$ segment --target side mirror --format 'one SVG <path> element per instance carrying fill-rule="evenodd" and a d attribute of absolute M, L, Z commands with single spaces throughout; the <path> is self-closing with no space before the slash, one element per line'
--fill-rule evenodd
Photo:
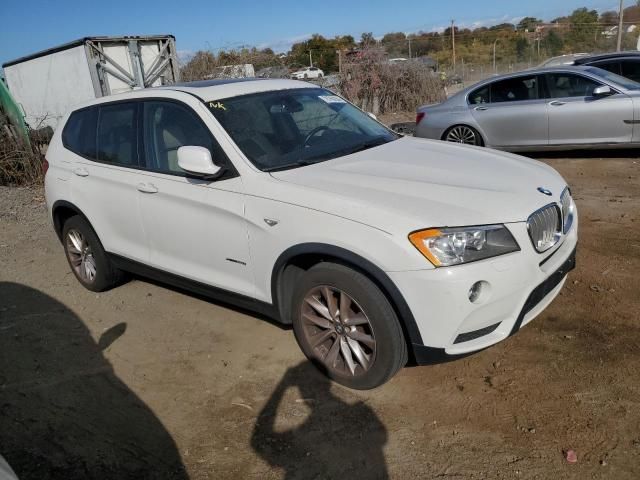
<path fill-rule="evenodd" d="M 210 151 L 204 147 L 196 146 L 183 146 L 178 149 L 178 166 L 187 172 L 201 176 L 206 179 L 210 179 L 214 178 L 222 173 L 222 167 L 218 166 L 213 163 Z"/>
<path fill-rule="evenodd" d="M 613 94 L 613 92 L 610 87 L 606 85 L 601 85 L 603 86 L 596 87 L 593 91 L 593 96 L 595 97 L 599 97 L 608 96 Z"/>

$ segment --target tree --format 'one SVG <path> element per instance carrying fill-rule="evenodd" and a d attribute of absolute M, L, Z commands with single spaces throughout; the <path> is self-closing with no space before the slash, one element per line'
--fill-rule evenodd
<path fill-rule="evenodd" d="M 374 37 L 372 32 L 366 32 L 361 34 L 360 46 L 365 47 L 369 47 L 373 45 L 375 45 L 376 41 Z"/>
<path fill-rule="evenodd" d="M 519 36 L 516 41 L 515 47 L 517 59 L 521 61 L 527 60 L 529 48 L 529 43 L 524 36 Z"/>
<path fill-rule="evenodd" d="M 600 23 L 606 26 L 610 26 L 617 25 L 618 23 L 618 12 L 614 11 L 605 11 L 600 15 L 599 19 L 599 23 Z"/>
<path fill-rule="evenodd" d="M 408 54 L 408 44 L 406 35 L 402 32 L 392 32 L 384 35 L 380 42 L 391 55 L 395 56 Z"/>
<path fill-rule="evenodd" d="M 543 21 L 534 17 L 525 17 L 519 22 L 517 26 L 517 30 L 524 31 L 530 31 L 530 32 L 535 30 L 537 26 L 543 23 Z"/>
<path fill-rule="evenodd" d="M 213 53 L 206 51 L 198 51 L 193 56 L 181 70 L 181 76 L 185 81 L 200 80 L 206 78 L 206 76 L 212 74 L 218 64 L 218 61 Z"/>
<path fill-rule="evenodd" d="M 549 56 L 555 56 L 559 55 L 562 51 L 564 44 L 562 37 L 554 30 L 550 30 L 544 39 L 544 46 Z"/>
<path fill-rule="evenodd" d="M 569 17 L 569 23 L 571 27 L 570 31 L 566 34 L 566 42 L 572 51 L 580 51 L 591 50 L 595 45 L 598 26 L 598 14 L 596 10 L 589 10 L 585 7 L 574 10 Z"/>

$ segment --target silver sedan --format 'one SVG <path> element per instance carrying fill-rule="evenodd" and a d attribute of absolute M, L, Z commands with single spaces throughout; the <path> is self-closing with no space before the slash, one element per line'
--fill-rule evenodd
<path fill-rule="evenodd" d="M 640 147 L 640 84 L 596 67 L 562 66 L 532 70 L 496 77 L 483 81 L 465 89 L 439 104 L 423 106 L 418 109 L 415 136 L 514 151 L 553 149 L 630 147 Z"/>

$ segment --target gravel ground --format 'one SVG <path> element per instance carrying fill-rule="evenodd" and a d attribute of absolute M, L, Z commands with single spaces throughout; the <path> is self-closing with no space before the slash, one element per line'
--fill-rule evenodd
<path fill-rule="evenodd" d="M 0 188 L 0 450 L 22 479 L 151 478 L 187 479 L 271 478 L 511 478 L 636 479 L 640 477 L 640 243 L 640 164 L 636 153 L 602 152 L 586 156 L 548 156 L 543 159 L 559 170 L 572 187 L 580 213 L 580 238 L 577 269 L 571 274 L 562 293 L 546 311 L 512 338 L 463 360 L 432 366 L 405 368 L 389 384 L 370 392 L 353 392 L 328 382 L 304 361 L 291 332 L 258 317 L 170 288 L 138 279 L 99 296 L 83 289 L 72 276 L 47 218 L 41 189 Z M 568 464 L 564 452 L 575 450 L 578 463 Z"/>

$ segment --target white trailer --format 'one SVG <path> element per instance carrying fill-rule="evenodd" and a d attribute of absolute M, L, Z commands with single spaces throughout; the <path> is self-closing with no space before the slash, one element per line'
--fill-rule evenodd
<path fill-rule="evenodd" d="M 23 108 L 27 123 L 33 128 L 48 126 L 55 127 L 64 114 L 74 105 L 87 100 L 141 88 L 179 82 L 179 70 L 174 38 L 171 34 L 151 36 L 102 37 L 87 37 L 2 64 L 6 81 L 13 98 Z"/>

